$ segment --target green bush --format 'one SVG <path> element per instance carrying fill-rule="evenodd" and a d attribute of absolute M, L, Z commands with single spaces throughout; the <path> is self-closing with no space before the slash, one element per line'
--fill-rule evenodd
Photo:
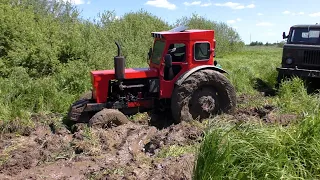
<path fill-rule="evenodd" d="M 237 52 L 242 49 L 243 49 L 245 43 L 241 40 L 240 36 L 233 28 L 222 22 L 218 23 L 218 22 L 207 19 L 196 14 L 194 14 L 190 17 L 181 17 L 183 18 L 177 20 L 175 24 L 176 25 L 185 25 L 192 29 L 213 29 L 215 32 L 215 37 L 217 45 L 216 49 L 217 57 L 221 57 L 224 55 L 231 53 Z"/>

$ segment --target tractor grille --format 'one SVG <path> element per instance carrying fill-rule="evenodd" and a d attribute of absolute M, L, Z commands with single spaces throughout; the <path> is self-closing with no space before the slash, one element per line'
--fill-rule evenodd
<path fill-rule="evenodd" d="M 305 52 L 304 50 L 304 55 L 303 62 L 304 64 L 313 65 L 320 65 L 320 51 L 318 50 L 306 50 Z"/>

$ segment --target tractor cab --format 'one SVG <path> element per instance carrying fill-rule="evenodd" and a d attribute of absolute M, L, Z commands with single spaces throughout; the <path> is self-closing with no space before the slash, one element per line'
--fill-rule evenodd
<path fill-rule="evenodd" d="M 161 86 L 168 87 L 162 91 L 161 97 L 166 98 L 170 98 L 173 87 L 172 81 L 173 82 L 177 81 L 180 76 L 185 73 L 189 70 L 199 66 L 207 65 L 211 66 L 216 64 L 214 60 L 215 54 L 215 47 L 214 30 L 187 30 L 187 27 L 181 26 L 168 31 L 156 32 L 152 32 L 151 35 L 154 39 L 153 48 L 150 48 L 148 53 L 149 61 L 148 61 L 150 68 L 155 68 L 159 70 Z"/>

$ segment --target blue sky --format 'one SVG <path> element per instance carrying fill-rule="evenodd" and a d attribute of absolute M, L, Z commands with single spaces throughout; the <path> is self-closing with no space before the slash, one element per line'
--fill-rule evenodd
<path fill-rule="evenodd" d="M 249 43 L 251 35 L 251 41 L 274 42 L 281 41 L 283 31 L 287 32 L 291 25 L 297 24 L 320 23 L 320 8 L 319 10 L 320 0 L 200 0 L 116 0 L 67 0 L 75 4 L 82 11 L 81 16 L 92 19 L 97 16 L 98 13 L 108 10 L 115 11 L 120 18 L 125 13 L 137 11 L 141 9 L 145 10 L 161 18 L 170 23 L 174 22 L 178 19 L 184 16 L 191 16 L 193 12 L 212 20 L 220 22 L 225 22 L 236 29 L 245 43 Z"/>

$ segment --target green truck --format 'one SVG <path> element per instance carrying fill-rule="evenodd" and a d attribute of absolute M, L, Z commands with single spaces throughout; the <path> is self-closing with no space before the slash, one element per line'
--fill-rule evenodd
<path fill-rule="evenodd" d="M 291 27 L 288 35 L 283 31 L 283 39 L 287 39 L 287 40 L 283 47 L 282 61 L 281 66 L 277 68 L 278 74 L 277 84 L 278 88 L 282 80 L 295 76 L 308 81 L 312 82 L 316 81 L 320 79 L 320 25 L 317 24 L 313 25 L 295 25 Z"/>

